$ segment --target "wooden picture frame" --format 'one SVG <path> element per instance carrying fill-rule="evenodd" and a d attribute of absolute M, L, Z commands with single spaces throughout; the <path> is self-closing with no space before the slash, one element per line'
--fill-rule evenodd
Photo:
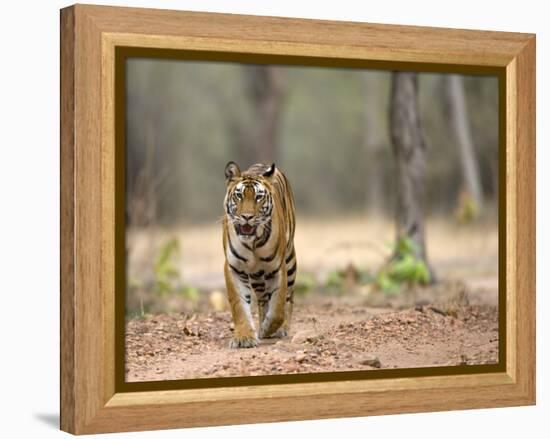
<path fill-rule="evenodd" d="M 416 27 L 97 6 L 77 5 L 61 10 L 61 429 L 76 434 L 339 417 L 535 404 L 535 35 L 525 34 Z M 375 68 L 465 72 L 488 71 L 498 75 L 501 81 L 501 143 L 504 147 L 501 174 L 506 183 L 501 202 L 503 225 L 498 233 L 504 250 L 505 314 L 501 318 L 506 333 L 502 367 L 489 372 L 400 377 L 396 374 L 372 379 L 267 383 L 232 386 L 229 381 L 221 386 L 179 389 L 124 391 L 117 383 L 115 356 L 117 339 L 125 325 L 115 318 L 117 278 L 114 263 L 121 250 L 115 244 L 117 217 L 116 172 L 116 135 L 120 135 L 115 125 L 117 81 L 115 65 L 118 48 L 151 48 L 167 51 L 196 51 L 219 59 L 225 54 L 251 54 L 266 61 L 276 57 L 315 58 L 318 65 L 356 61 Z"/>

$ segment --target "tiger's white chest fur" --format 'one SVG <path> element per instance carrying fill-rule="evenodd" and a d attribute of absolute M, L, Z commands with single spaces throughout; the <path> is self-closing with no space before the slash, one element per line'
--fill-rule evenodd
<path fill-rule="evenodd" d="M 279 231 L 276 225 L 272 223 L 269 239 L 261 246 L 257 248 L 257 243 L 261 243 L 262 237 L 266 232 L 265 225 L 259 226 L 257 231 L 255 240 L 241 240 L 241 238 L 232 226 L 228 226 L 228 244 L 226 250 L 226 257 L 230 265 L 249 274 L 256 273 L 262 270 L 269 272 L 274 270 L 279 267 L 281 262 L 275 255 L 277 251 L 276 245 L 279 239 Z"/>

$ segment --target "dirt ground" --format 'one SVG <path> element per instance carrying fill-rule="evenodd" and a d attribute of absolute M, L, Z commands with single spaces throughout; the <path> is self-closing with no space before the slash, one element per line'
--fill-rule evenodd
<path fill-rule="evenodd" d="M 232 328 L 230 312 L 214 312 L 191 314 L 161 314 L 130 320 L 127 324 L 126 378 L 129 382 L 215 377 L 244 376 L 337 371 L 364 370 L 379 368 L 402 368 L 470 364 L 489 364 L 498 362 L 498 312 L 493 305 L 466 305 L 449 309 L 425 304 L 399 311 L 338 303 L 328 299 L 323 303 L 304 305 L 297 304 L 290 335 L 283 339 L 262 340 L 258 348 L 236 350 L 228 348 Z"/>
<path fill-rule="evenodd" d="M 402 368 L 447 365 L 496 363 L 498 356 L 498 235 L 496 225 L 489 221 L 472 227 L 457 225 L 446 219 L 431 218 L 428 222 L 428 255 L 440 281 L 433 287 L 408 291 L 393 296 L 371 291 L 370 286 L 361 286 L 337 295 L 324 294 L 320 288 L 335 269 L 344 269 L 350 264 L 375 272 L 387 260 L 389 248 L 386 244 L 394 238 L 393 222 L 383 218 L 351 217 L 319 220 L 299 218 L 295 244 L 299 262 L 299 273 L 308 273 L 315 279 L 315 286 L 304 296 L 297 296 L 290 336 L 280 340 L 263 340 L 258 348 L 234 350 L 228 348 L 231 332 L 231 315 L 226 309 L 209 305 L 209 297 L 216 294 L 224 297 L 225 288 L 221 268 L 223 264 L 219 224 L 157 231 L 155 237 L 145 230 L 129 233 L 130 253 L 129 275 L 132 280 L 149 269 L 156 246 L 170 237 L 177 237 L 181 244 L 181 256 L 178 267 L 184 282 L 200 289 L 200 300 L 192 308 L 179 296 L 156 297 L 146 288 L 128 296 L 128 309 L 143 311 L 130 313 L 126 331 L 126 381 L 141 381 L 353 370 L 367 370 L 373 368 Z"/>

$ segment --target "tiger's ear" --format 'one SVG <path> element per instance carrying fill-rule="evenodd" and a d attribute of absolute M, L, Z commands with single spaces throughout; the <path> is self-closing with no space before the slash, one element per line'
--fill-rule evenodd
<path fill-rule="evenodd" d="M 232 161 L 228 162 L 225 168 L 225 173 L 226 181 L 227 183 L 236 178 L 240 177 L 241 173 L 239 166 L 235 163 L 235 162 Z"/>
<path fill-rule="evenodd" d="M 271 177 L 274 173 L 276 168 L 275 163 L 272 163 L 262 175 L 265 177 Z"/>

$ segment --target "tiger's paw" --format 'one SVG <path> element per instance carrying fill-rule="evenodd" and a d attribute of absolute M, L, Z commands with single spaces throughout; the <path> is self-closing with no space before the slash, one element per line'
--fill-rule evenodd
<path fill-rule="evenodd" d="M 259 343 L 257 338 L 254 336 L 245 336 L 243 337 L 234 337 L 230 340 L 229 345 L 230 349 L 245 348 L 250 348 L 257 347 Z"/>
<path fill-rule="evenodd" d="M 275 331 L 275 332 L 268 335 L 266 335 L 260 331 L 260 338 L 264 338 L 262 339 L 269 338 L 283 338 L 288 336 L 288 332 L 286 329 L 280 328 L 279 329 Z"/>
<path fill-rule="evenodd" d="M 281 319 L 275 319 L 270 321 L 266 320 L 264 322 L 260 327 L 259 336 L 261 339 L 266 338 L 278 338 L 283 337 L 287 335 L 285 331 L 279 326 L 283 323 Z M 284 331 L 284 335 L 277 335 L 279 334 L 283 334 Z"/>
<path fill-rule="evenodd" d="M 288 332 L 287 329 L 281 328 L 280 328 L 272 335 L 270 336 L 273 338 L 283 338 L 288 336 Z"/>

